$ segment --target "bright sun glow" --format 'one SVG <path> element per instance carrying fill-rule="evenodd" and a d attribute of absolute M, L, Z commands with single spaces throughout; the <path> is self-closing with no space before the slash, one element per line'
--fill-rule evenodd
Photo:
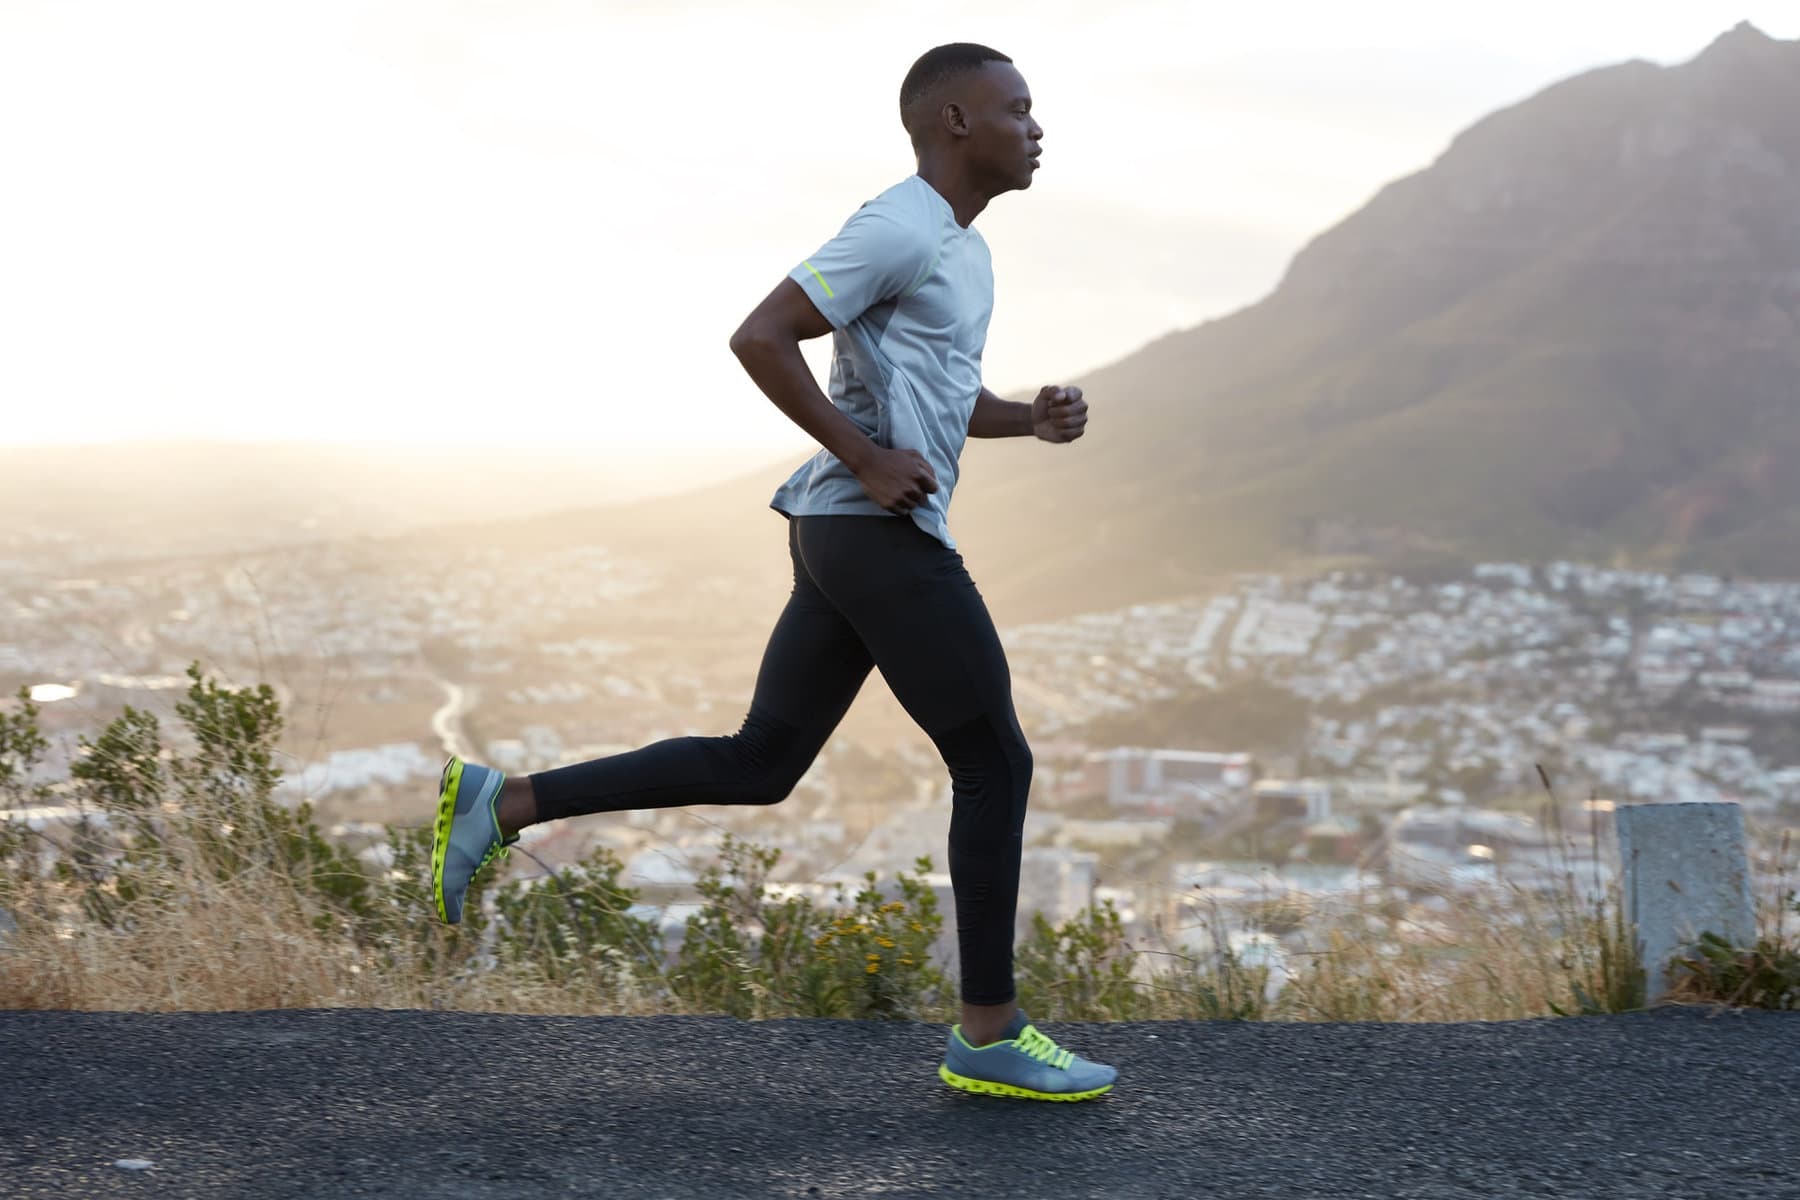
<path fill-rule="evenodd" d="M 989 386 L 1006 393 L 1075 377 L 1165 333 L 1258 299 L 1304 240 L 1360 205 L 1386 180 L 1426 165 L 1467 123 L 1575 71 L 1635 57 L 1678 62 L 1745 17 L 1776 38 L 1800 35 L 1792 3 L 1514 4 L 1487 10 L 1418 2 L 1357 5 L 1037 4 L 858 6 L 819 2 L 728 6 L 558 0 L 323 0 L 277 5 L 224 0 L 9 0 L 0 10 L 0 150 L 10 181 L 0 196 L 0 445 L 154 435 L 643 447 L 799 447 L 805 440 L 746 381 L 725 345 L 741 316 L 863 202 L 914 169 L 894 108 L 898 82 L 917 53 L 942 40 L 981 40 L 1012 54 L 1031 85 L 1046 135 L 1044 169 L 1030 192 L 1000 197 L 978 223 L 994 250 L 998 297 L 985 364 Z"/>

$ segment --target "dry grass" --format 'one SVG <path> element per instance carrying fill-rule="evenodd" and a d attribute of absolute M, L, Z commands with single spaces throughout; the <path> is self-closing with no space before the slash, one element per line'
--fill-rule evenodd
<path fill-rule="evenodd" d="M 18 927 L 0 947 L 0 1008 L 135 1011 L 218 1011 L 278 1008 L 362 1007 L 541 1013 L 644 1013 L 668 1010 L 668 1002 L 618 976 L 557 984 L 523 971 L 498 970 L 471 953 L 471 935 L 441 925 L 427 908 L 405 915 L 409 930 L 364 944 L 347 934 L 320 929 L 334 917 L 329 907 L 280 879 L 258 872 L 223 881 L 184 871 L 169 898 L 143 899 L 122 907 L 111 925 L 81 917 L 68 889 L 46 884 L 15 911 Z"/>
<path fill-rule="evenodd" d="M 141 904 L 127 910 L 125 928 L 24 918 L 4 953 L 8 968 L 0 982 L 0 1005 L 20 1008 L 110 1010 L 227 1010 L 365 1003 L 370 991 L 343 942 L 334 944 L 314 935 L 300 916 L 251 893 L 249 884 L 200 884 L 176 903 Z"/>
<path fill-rule="evenodd" d="M 1257 1020 L 1430 1022 L 1508 1020 L 1564 1013 L 1618 1011 L 1641 1006 L 1643 997 L 1628 986 L 1628 964 L 1614 895 L 1601 899 L 1587 909 L 1565 912 L 1562 903 L 1504 887 L 1479 892 L 1429 894 L 1404 906 L 1375 895 L 1322 907 L 1295 907 L 1296 931 L 1282 943 L 1282 965 L 1272 987 L 1271 970 L 1252 955 L 1216 951 L 1241 924 L 1215 913 L 1183 941 L 1206 949 L 1141 951 L 1143 988 L 1150 994 L 1149 1016 L 1232 1016 Z"/>
<path fill-rule="evenodd" d="M 1617 951 L 1605 944 L 1609 915 L 1605 907 L 1561 921 L 1552 903 L 1518 892 L 1498 889 L 1473 895 L 1447 896 L 1445 909 L 1428 919 L 1402 918 L 1379 936 L 1368 929 L 1368 913 L 1350 913 L 1348 929 L 1342 923 L 1313 940 L 1316 948 L 1300 953 L 1301 964 L 1285 998 L 1297 1020 L 1453 1021 L 1519 1019 L 1561 1012 L 1635 1007 L 1629 996 L 1609 1005 L 1599 998 L 1617 994 L 1598 968 L 1599 960 Z"/>
<path fill-rule="evenodd" d="M 415 861 L 377 880 L 355 915 L 321 889 L 319 875 L 280 866 L 278 847 L 237 848 L 254 866 L 227 876 L 206 868 L 208 845 L 177 828 L 165 831 L 154 866 L 134 880 L 135 898 L 121 901 L 117 881 L 98 884 L 107 915 L 98 920 L 82 895 L 95 885 L 47 874 L 10 880 L 0 901 L 19 921 L 0 949 L 0 1008 L 165 1011 L 338 1006 L 570 1014 L 642 1014 L 686 1009 L 665 980 L 622 969 L 598 946 L 590 962 L 503 961 L 472 905 L 469 924 L 445 928 L 430 909 Z M 1027 1000 L 1043 1019 L 1219 1018 L 1316 1021 L 1441 1021 L 1502 1020 L 1634 1006 L 1618 988 L 1617 896 L 1592 904 L 1493 889 L 1401 905 L 1384 893 L 1291 915 L 1298 928 L 1287 949 L 1290 979 L 1275 995 L 1264 971 L 1225 954 L 1180 953 L 1129 946 L 1121 933 L 1089 928 L 1045 951 L 1041 938 L 1021 942 L 1021 960 L 1038 951 L 1037 989 Z M 948 1014 L 944 997 L 920 997 L 914 1012 Z M 1226 945 L 1224 919 L 1210 919 L 1213 945 Z M 1109 971 L 1117 986 L 1096 985 Z"/>

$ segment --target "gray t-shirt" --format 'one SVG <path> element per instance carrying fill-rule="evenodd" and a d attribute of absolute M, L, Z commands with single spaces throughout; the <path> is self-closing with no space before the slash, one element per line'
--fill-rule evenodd
<path fill-rule="evenodd" d="M 954 550 L 946 518 L 972 410 L 982 386 L 981 357 L 994 301 L 990 250 L 978 232 L 958 225 L 949 202 L 916 173 L 864 204 L 832 239 L 789 273 L 833 327 L 833 355 L 828 390 L 832 402 L 881 447 L 918 450 L 934 468 L 939 488 L 910 514 L 915 523 Z M 870 498 L 844 463 L 823 449 L 777 490 L 770 506 L 787 515 L 889 515 Z"/>

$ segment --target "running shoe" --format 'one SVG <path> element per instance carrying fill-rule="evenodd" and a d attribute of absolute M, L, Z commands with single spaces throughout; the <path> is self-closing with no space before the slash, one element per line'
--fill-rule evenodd
<path fill-rule="evenodd" d="M 1046 1101 L 1077 1101 L 1095 1098 L 1111 1090 L 1117 1078 L 1116 1068 L 1089 1061 L 1061 1047 L 1037 1029 L 1020 1010 L 1006 1031 L 1004 1039 L 982 1047 L 973 1047 L 963 1038 L 960 1025 L 952 1027 L 945 1059 L 939 1070 L 940 1078 L 949 1085 L 970 1092 Z"/>
<path fill-rule="evenodd" d="M 450 924 L 460 923 L 466 894 L 473 877 L 497 856 L 505 857 L 507 847 L 518 841 L 518 835 L 503 839 L 494 809 L 505 777 L 501 770 L 468 763 L 453 755 L 447 760 L 441 777 L 432 855 L 432 888 L 439 917 Z"/>

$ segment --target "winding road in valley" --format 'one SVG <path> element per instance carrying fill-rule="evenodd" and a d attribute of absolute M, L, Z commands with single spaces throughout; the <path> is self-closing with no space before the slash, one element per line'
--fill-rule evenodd
<path fill-rule="evenodd" d="M 456 755 L 465 758 L 474 758 L 462 720 L 471 707 L 468 688 L 434 675 L 433 680 L 445 693 L 445 703 L 432 714 L 430 725 L 446 755 Z"/>

